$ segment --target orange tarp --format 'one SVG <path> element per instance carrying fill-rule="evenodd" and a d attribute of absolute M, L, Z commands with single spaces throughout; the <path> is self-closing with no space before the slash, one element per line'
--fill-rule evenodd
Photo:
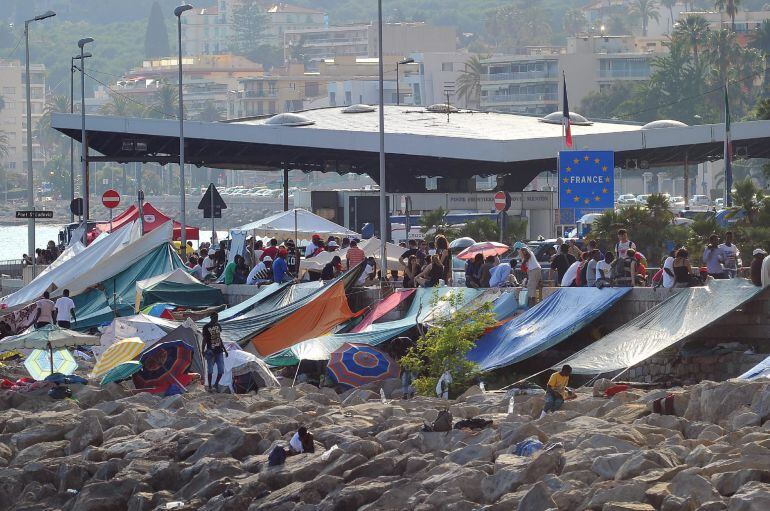
<path fill-rule="evenodd" d="M 260 356 L 266 357 L 300 342 L 320 336 L 329 332 L 337 325 L 355 316 L 349 308 L 343 281 L 339 281 L 330 289 L 306 305 L 251 339 L 253 345 Z"/>

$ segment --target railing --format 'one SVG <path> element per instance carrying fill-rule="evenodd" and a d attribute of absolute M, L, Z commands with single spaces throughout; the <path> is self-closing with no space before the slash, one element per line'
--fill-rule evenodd
<path fill-rule="evenodd" d="M 558 101 L 558 93 L 541 93 L 539 94 L 526 94 L 506 95 L 508 94 L 487 96 L 487 102 L 500 102 L 504 103 L 525 102 Z"/>
<path fill-rule="evenodd" d="M 545 78 L 558 79 L 557 75 L 549 72 L 550 71 L 533 71 L 531 72 L 521 72 L 499 73 L 494 73 L 482 75 L 482 80 L 487 81 L 517 80 L 522 79 L 540 79 Z"/>
<path fill-rule="evenodd" d="M 14 259 L 10 260 L 0 260 L 0 275 L 7 276 L 10 278 L 22 278 L 24 265 L 23 264 L 23 260 L 19 259 Z"/>
<path fill-rule="evenodd" d="M 639 70 L 627 70 L 625 69 L 613 70 L 602 69 L 600 72 L 600 78 L 634 78 L 645 79 L 650 77 L 650 73 L 649 69 L 645 71 Z"/>

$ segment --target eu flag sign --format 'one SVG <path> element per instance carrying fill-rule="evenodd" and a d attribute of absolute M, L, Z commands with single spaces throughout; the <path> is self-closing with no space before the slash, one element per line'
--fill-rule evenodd
<path fill-rule="evenodd" d="M 614 151 L 560 151 L 559 156 L 559 209 L 614 209 Z"/>

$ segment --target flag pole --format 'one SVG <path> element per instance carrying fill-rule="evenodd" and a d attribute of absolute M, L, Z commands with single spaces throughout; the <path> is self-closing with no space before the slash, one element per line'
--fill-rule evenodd
<path fill-rule="evenodd" d="M 724 198 L 724 203 L 725 207 L 732 207 L 732 201 L 731 191 L 732 187 L 732 161 L 731 124 L 729 106 L 728 82 L 726 79 L 724 86 L 724 118 L 725 128 L 723 154 L 724 162 L 724 170 L 725 174 L 724 179 L 725 183 Z"/>

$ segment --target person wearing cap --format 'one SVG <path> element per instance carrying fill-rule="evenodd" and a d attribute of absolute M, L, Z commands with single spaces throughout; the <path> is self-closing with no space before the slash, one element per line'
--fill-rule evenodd
<path fill-rule="evenodd" d="M 265 256 L 251 271 L 248 276 L 246 282 L 249 285 L 255 285 L 267 282 L 272 281 L 272 268 L 273 258 L 269 256 Z"/>
<path fill-rule="evenodd" d="M 336 251 L 339 247 L 339 244 L 333 239 L 331 239 L 326 245 L 326 251 L 328 252 L 332 252 Z"/>
<path fill-rule="evenodd" d="M 318 248 L 321 240 L 320 235 L 314 234 L 310 242 L 306 247 L 305 252 L 305 258 L 309 258 L 313 256 Z"/>
<path fill-rule="evenodd" d="M 278 243 L 277 239 L 273 238 L 269 242 L 269 246 L 264 250 L 260 257 L 260 260 L 264 260 L 265 257 L 270 257 L 273 261 L 277 257 L 278 249 Z"/>
<path fill-rule="evenodd" d="M 751 262 L 750 267 L 751 280 L 754 285 L 759 286 L 763 286 L 762 279 L 762 267 L 767 255 L 765 251 L 760 248 L 758 248 L 753 251 L 753 257 Z"/>
<path fill-rule="evenodd" d="M 273 282 L 278 283 L 282 283 L 286 281 L 291 279 L 291 278 L 288 272 L 288 266 L 286 261 L 287 253 L 286 249 L 285 248 L 278 250 L 278 257 L 273 261 L 272 268 L 273 278 Z"/>

